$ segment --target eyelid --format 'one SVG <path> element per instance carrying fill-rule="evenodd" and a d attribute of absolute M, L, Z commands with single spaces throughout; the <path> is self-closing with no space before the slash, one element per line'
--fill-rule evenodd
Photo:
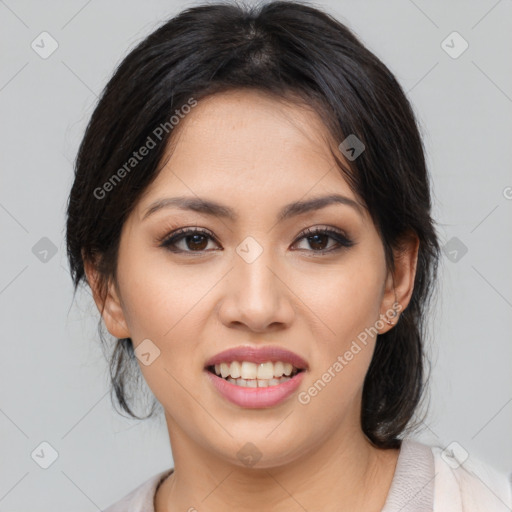
<path fill-rule="evenodd" d="M 311 236 L 317 233 L 328 233 L 328 234 L 332 233 L 344 238 L 349 242 L 351 238 L 345 231 L 333 226 L 327 225 L 317 225 L 315 226 L 309 227 L 302 230 L 296 237 L 296 241 L 308 236 Z"/>
<path fill-rule="evenodd" d="M 321 256 L 331 253 L 336 253 L 342 250 L 352 247 L 356 242 L 343 230 L 337 227 L 326 225 L 316 225 L 302 230 L 296 237 L 292 245 L 292 247 L 302 240 L 317 234 L 321 234 L 325 235 L 336 242 L 335 246 L 329 249 L 315 250 L 304 250 L 314 255 Z M 157 238 L 158 245 L 176 254 L 183 254 L 199 256 L 203 256 L 213 250 L 203 250 L 195 251 L 172 248 L 176 243 L 180 242 L 188 236 L 192 236 L 198 234 L 203 235 L 219 246 L 221 245 L 211 231 L 197 226 L 187 226 L 175 229 L 170 232 L 166 231 L 165 234 Z"/>
<path fill-rule="evenodd" d="M 182 234 L 187 235 L 190 231 L 195 232 L 207 235 L 213 239 L 218 244 L 216 238 L 210 230 L 196 226 L 187 226 L 179 228 L 171 228 L 171 231 L 165 230 L 163 235 L 157 237 L 156 240 L 159 244 L 163 243 L 173 238 Z"/>
<path fill-rule="evenodd" d="M 300 241 L 316 234 L 325 234 L 337 243 L 339 246 L 329 249 L 314 251 L 305 251 L 314 254 L 321 255 L 333 252 L 337 252 L 343 249 L 347 249 L 357 244 L 352 237 L 348 235 L 345 231 L 333 226 L 323 225 L 325 226 L 319 225 L 304 229 L 296 238 L 292 245 L 294 245 Z"/>

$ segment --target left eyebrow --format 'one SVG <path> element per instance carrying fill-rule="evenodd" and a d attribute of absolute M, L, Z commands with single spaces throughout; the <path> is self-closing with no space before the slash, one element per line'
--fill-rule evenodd
<path fill-rule="evenodd" d="M 143 216 L 142 220 L 146 219 L 150 215 L 164 208 L 170 208 L 174 207 L 184 210 L 191 210 L 208 215 L 225 218 L 236 221 L 238 216 L 233 209 L 229 207 L 208 199 L 193 197 L 182 196 L 178 197 L 160 199 L 152 203 L 146 210 Z M 330 195 L 313 198 L 305 201 L 297 201 L 284 206 L 277 215 L 277 221 L 280 222 L 286 219 L 321 209 L 333 204 L 341 204 L 349 206 L 356 210 L 362 217 L 363 209 L 361 205 L 355 201 L 345 196 L 338 194 L 330 194 Z"/>

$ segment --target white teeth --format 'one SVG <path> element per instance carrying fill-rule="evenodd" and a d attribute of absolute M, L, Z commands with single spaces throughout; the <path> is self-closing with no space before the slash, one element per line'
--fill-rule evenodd
<path fill-rule="evenodd" d="M 272 362 L 269 362 L 258 365 L 257 370 L 257 379 L 260 380 L 267 380 L 273 378 L 274 374 L 274 366 Z"/>
<path fill-rule="evenodd" d="M 256 379 L 257 377 L 258 366 L 255 363 L 243 361 L 241 364 L 241 377 L 244 379 Z"/>
<path fill-rule="evenodd" d="M 293 373 L 297 373 L 298 369 L 294 368 L 292 364 L 287 362 L 285 363 L 280 361 L 276 362 L 267 362 L 258 364 L 246 361 L 239 362 L 235 361 L 229 363 L 221 363 L 215 365 L 215 373 L 225 379 L 229 377 L 233 380 L 240 379 L 245 381 L 258 380 L 257 386 L 264 387 L 258 383 L 265 381 L 268 381 L 270 386 L 273 380 L 280 379 L 277 383 L 282 381 L 283 376 L 288 377 Z M 254 387 L 250 382 L 249 387 Z"/>
<path fill-rule="evenodd" d="M 221 363 L 220 366 L 220 372 L 222 377 L 225 378 L 229 376 L 229 365 L 226 363 Z"/>
<path fill-rule="evenodd" d="M 234 379 L 228 376 L 227 381 L 233 384 L 243 387 L 270 387 L 278 385 L 290 380 L 290 377 L 282 377 L 278 379 L 273 378 L 268 380 L 247 380 L 240 378 Z"/>
<path fill-rule="evenodd" d="M 236 379 L 241 377 L 241 365 L 238 361 L 233 361 L 230 366 L 230 374 L 233 379 Z"/>
<path fill-rule="evenodd" d="M 279 375 L 277 376 L 284 375 L 284 365 L 283 363 L 279 361 L 274 363 L 274 375 Z"/>

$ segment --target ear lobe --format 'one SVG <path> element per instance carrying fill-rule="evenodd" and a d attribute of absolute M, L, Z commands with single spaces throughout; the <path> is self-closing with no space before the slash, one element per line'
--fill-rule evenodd
<path fill-rule="evenodd" d="M 84 261 L 84 269 L 94 300 L 108 331 L 116 338 L 129 338 L 130 334 L 127 325 L 121 303 L 113 280 L 109 279 L 108 283 L 104 283 L 97 269 L 89 260 Z"/>
<path fill-rule="evenodd" d="M 419 246 L 419 240 L 416 234 L 408 234 L 400 241 L 400 248 L 394 251 L 394 272 L 389 271 L 386 280 L 384 296 L 383 298 L 381 315 L 384 319 L 388 318 L 392 324 L 387 323 L 386 327 L 382 330 L 381 334 L 392 328 L 394 324 L 398 321 L 399 314 L 406 309 L 409 303 L 413 292 L 417 266 L 417 262 Z M 397 311 L 397 315 L 394 318 L 389 316 L 389 312 L 393 310 Z"/>

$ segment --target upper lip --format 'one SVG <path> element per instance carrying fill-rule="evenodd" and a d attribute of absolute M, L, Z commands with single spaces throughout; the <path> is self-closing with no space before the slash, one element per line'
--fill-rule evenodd
<path fill-rule="evenodd" d="M 234 348 L 228 349 L 216 354 L 206 362 L 205 367 L 213 366 L 222 363 L 229 363 L 235 361 L 243 361 L 252 362 L 258 364 L 268 362 L 278 362 L 278 361 L 291 363 L 295 367 L 299 369 L 304 370 L 308 368 L 307 362 L 300 356 L 286 349 L 280 347 L 274 346 L 254 347 L 250 346 L 240 346 Z"/>

